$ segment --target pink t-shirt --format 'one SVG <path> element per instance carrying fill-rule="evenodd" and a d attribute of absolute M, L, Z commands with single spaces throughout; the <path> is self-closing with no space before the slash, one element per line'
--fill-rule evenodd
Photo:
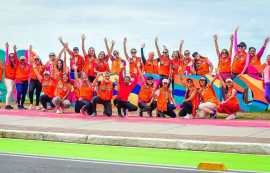
<path fill-rule="evenodd" d="M 269 82 L 269 66 L 267 65 L 264 70 L 263 74 L 264 78 L 264 82 L 266 83 Z"/>

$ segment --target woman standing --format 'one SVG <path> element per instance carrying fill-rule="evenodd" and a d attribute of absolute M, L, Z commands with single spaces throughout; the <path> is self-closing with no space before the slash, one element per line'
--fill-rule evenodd
<path fill-rule="evenodd" d="M 242 74 L 246 73 L 247 67 L 248 67 L 250 58 L 249 55 L 245 50 L 247 48 L 245 43 L 244 42 L 240 42 L 239 46 L 237 43 L 237 31 L 239 27 L 239 26 L 235 29 L 234 44 L 234 48 L 235 54 L 232 65 L 232 76 L 231 74 L 232 79 L 233 79 Z"/>
<path fill-rule="evenodd" d="M 267 58 L 267 62 L 262 65 L 264 65 L 263 78 L 263 86 L 265 90 L 265 98 L 270 105 L 270 83 L 269 85 L 270 80 L 269 82 L 270 76 L 270 55 L 268 55 Z"/>
<path fill-rule="evenodd" d="M 219 103 L 219 101 L 216 96 L 215 92 L 212 86 L 217 77 L 217 72 L 215 76 L 210 82 L 211 83 L 207 83 L 207 81 L 206 77 L 202 76 L 199 80 L 200 85 L 201 87 L 199 91 L 200 96 L 203 103 L 200 104 L 199 107 L 201 110 L 200 114 L 199 115 L 200 118 L 206 118 L 210 113 L 210 118 L 214 119 L 215 118 L 216 118 L 216 109 Z"/>
<path fill-rule="evenodd" d="M 211 75 L 211 74 L 213 70 L 213 66 L 210 60 L 206 57 L 202 57 L 198 52 L 194 52 L 192 55 L 194 58 L 194 71 L 193 68 L 191 70 L 193 74 L 200 75 L 200 76 Z"/>
<path fill-rule="evenodd" d="M 235 119 L 236 113 L 239 109 L 239 102 L 237 98 L 236 99 L 237 92 L 235 88 L 233 86 L 233 82 L 231 78 L 226 79 L 226 85 L 222 78 L 218 70 L 217 73 L 219 76 L 221 82 L 224 88 L 226 88 L 225 92 L 226 96 L 226 99 L 224 99 L 225 101 L 219 103 L 217 111 L 221 113 L 227 113 L 229 116 L 225 119 L 231 120 Z"/>
<path fill-rule="evenodd" d="M 178 51 L 174 51 L 172 55 L 172 58 L 170 68 L 171 73 L 169 77 L 170 78 L 172 78 L 172 87 L 173 97 L 174 95 L 174 83 L 175 75 L 177 75 L 179 70 L 183 64 L 183 60 L 180 57 L 180 55 Z"/>
<path fill-rule="evenodd" d="M 159 73 L 159 68 L 158 64 L 160 60 L 159 58 L 155 59 L 154 58 L 155 55 L 153 51 L 150 51 L 148 54 L 148 58 L 146 61 L 143 50 L 145 47 L 145 43 L 143 43 L 141 47 L 141 54 L 142 60 L 144 64 L 145 73 L 149 73 L 158 75 Z"/>
<path fill-rule="evenodd" d="M 6 50 L 5 67 L 5 71 L 4 82 L 7 90 L 6 99 L 6 104 L 5 109 L 12 109 L 14 108 L 10 106 L 12 96 L 15 86 L 15 84 L 16 70 L 19 63 L 16 51 L 17 49 L 15 44 L 14 47 L 14 53 L 10 53 L 9 55 L 9 45 L 10 44 L 6 43 Z"/>
<path fill-rule="evenodd" d="M 20 57 L 20 61 L 17 67 L 16 72 L 16 82 L 17 96 L 17 100 L 18 106 L 16 107 L 20 110 L 26 110 L 26 108 L 24 106 L 25 97 L 27 92 L 28 87 L 29 69 L 28 59 L 26 57 L 22 56 Z"/>
<path fill-rule="evenodd" d="M 37 70 L 42 77 L 45 69 L 41 62 L 40 58 L 37 54 L 34 58 L 34 63 L 31 56 L 32 54 L 32 45 L 30 45 L 28 53 L 28 62 L 30 65 L 30 77 L 29 92 L 30 105 L 29 108 L 30 110 L 33 109 L 34 105 L 33 104 L 34 90 L 36 90 L 36 109 L 38 110 L 40 94 L 42 90 L 42 86 L 40 81 L 38 80 L 37 76 L 34 71 L 33 64 L 35 64 Z"/>
<path fill-rule="evenodd" d="M 180 107 L 182 108 L 179 112 L 179 116 L 186 116 L 183 118 L 191 119 L 196 116 L 196 110 L 197 110 L 199 106 L 199 102 L 198 91 L 195 87 L 193 81 L 193 79 L 189 78 L 188 78 L 186 82 L 184 80 L 181 75 L 181 66 L 179 69 L 179 76 L 183 86 L 186 88 L 185 99 L 186 100 L 183 100 Z"/>
<path fill-rule="evenodd" d="M 98 59 L 94 66 L 94 71 L 97 75 L 98 72 L 103 72 L 107 71 L 110 72 L 110 69 L 109 64 L 105 57 L 105 53 L 106 52 L 102 51 L 98 54 Z"/>
<path fill-rule="evenodd" d="M 191 59 L 189 50 L 185 50 L 184 52 L 184 56 L 182 53 L 182 45 L 184 44 L 184 40 L 181 40 L 180 43 L 179 51 L 180 55 L 180 59 L 184 60 L 183 61 L 181 71 L 181 75 L 190 75 L 192 74 L 191 70 L 193 69 L 191 69 L 193 65 L 193 60 Z"/>
<path fill-rule="evenodd" d="M 223 49 L 220 53 L 217 41 L 217 35 L 214 35 L 214 38 L 216 50 L 217 55 L 219 60 L 218 64 L 218 68 L 221 76 L 224 82 L 225 81 L 231 78 L 231 61 L 232 53 L 233 39 L 234 39 L 232 34 L 230 38 L 231 41 L 229 53 L 227 49 Z M 223 86 L 222 88 L 222 93 L 224 101 L 226 97 L 225 91 L 225 89 Z"/>
<path fill-rule="evenodd" d="M 91 82 L 93 82 L 95 78 L 94 67 L 95 64 L 97 59 L 95 52 L 95 49 L 92 47 L 91 46 L 88 50 L 88 53 L 86 53 L 85 46 L 84 42 L 86 37 L 84 36 L 86 35 L 82 35 L 82 48 L 85 60 L 84 61 L 84 65 L 83 72 L 88 75 L 88 80 Z"/>

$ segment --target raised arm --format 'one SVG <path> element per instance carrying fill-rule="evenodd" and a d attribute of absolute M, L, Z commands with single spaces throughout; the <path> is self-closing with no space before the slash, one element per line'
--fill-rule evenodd
<path fill-rule="evenodd" d="M 126 47 L 127 38 L 125 36 L 123 43 L 124 49 L 124 53 L 127 60 L 129 60 L 129 57 L 127 52 Z"/>
<path fill-rule="evenodd" d="M 111 52 L 107 43 L 107 40 L 105 36 L 104 40 L 107 51 L 109 58 L 111 58 L 112 57 Z"/>
<path fill-rule="evenodd" d="M 269 41 L 269 37 L 268 36 L 265 40 L 265 41 L 262 47 L 258 53 L 257 54 L 257 58 L 260 60 L 265 50 L 266 46 Z"/>
<path fill-rule="evenodd" d="M 184 40 L 181 40 L 180 43 L 179 51 L 180 55 L 180 58 L 183 59 L 184 55 L 182 53 L 182 45 L 184 44 Z"/>
<path fill-rule="evenodd" d="M 237 46 L 238 45 L 237 40 L 237 32 L 239 28 L 239 26 L 237 26 L 235 30 L 234 41 L 234 47 L 235 55 L 239 50 Z"/>
<path fill-rule="evenodd" d="M 98 80 L 101 75 L 100 71 L 98 74 L 97 72 L 97 75 L 92 84 L 95 88 L 96 87 L 98 86 L 97 83 Z"/>
<path fill-rule="evenodd" d="M 55 78 L 53 78 L 58 80 L 58 81 L 62 80 L 60 76 L 59 75 L 58 70 L 55 65 L 54 67 L 55 73 L 54 71 Z"/>
<path fill-rule="evenodd" d="M 186 88 L 187 88 L 187 84 L 186 83 L 182 77 L 181 72 L 181 67 L 180 65 L 178 72 L 180 78 L 180 82 L 181 81 L 183 86 Z"/>
<path fill-rule="evenodd" d="M 123 69 L 125 68 L 124 63 L 121 63 L 120 66 L 119 79 L 119 83 L 121 86 L 124 82 L 123 81 Z"/>
<path fill-rule="evenodd" d="M 141 54 L 142 60 L 145 65 L 146 61 L 143 50 L 145 46 L 145 44 L 144 42 L 141 46 Z"/>
<path fill-rule="evenodd" d="M 119 79 L 120 78 L 115 77 L 114 80 L 115 78 L 116 85 L 114 89 L 118 91 L 120 90 Z"/>
<path fill-rule="evenodd" d="M 63 42 L 62 37 L 58 37 L 60 38 L 58 39 L 64 47 L 66 47 L 67 50 L 70 55 L 72 51 L 69 49 L 68 44 Z"/>
<path fill-rule="evenodd" d="M 29 46 L 28 57 L 28 64 L 32 66 L 33 66 L 33 61 L 31 56 L 32 52 L 32 45 Z"/>
<path fill-rule="evenodd" d="M 247 68 L 249 65 L 250 60 L 249 53 L 247 53 L 245 64 L 243 71 L 240 73 L 243 74 L 245 73 Z"/>
<path fill-rule="evenodd" d="M 82 38 L 82 50 L 85 58 L 87 55 L 87 51 L 86 53 L 84 42 L 86 37 L 83 33 Z"/>
<path fill-rule="evenodd" d="M 159 58 L 161 58 L 162 55 L 161 55 L 158 44 L 157 45 L 158 37 L 156 37 L 155 40 L 155 44 Z"/>
<path fill-rule="evenodd" d="M 8 65 L 9 63 L 9 45 L 7 41 L 5 45 L 6 47 L 6 52 L 5 61 L 5 65 Z"/>
<path fill-rule="evenodd" d="M 61 57 L 61 56 L 64 50 L 65 50 L 65 46 L 64 46 L 59 53 L 56 59 L 56 61 L 62 58 Z"/>
<path fill-rule="evenodd" d="M 17 66 L 19 64 L 19 60 L 17 54 L 17 48 L 15 44 L 13 48 L 14 50 L 15 62 Z"/>
<path fill-rule="evenodd" d="M 217 78 L 217 72 L 216 74 L 212 80 L 210 81 L 209 85 L 212 86 L 214 82 Z"/>
<path fill-rule="evenodd" d="M 143 75 L 141 69 L 140 70 L 141 63 L 138 62 L 137 65 L 138 69 L 137 67 L 141 80 L 142 84 L 146 83 L 145 82 L 144 76 Z"/>
<path fill-rule="evenodd" d="M 35 63 L 33 63 L 33 66 L 34 72 L 40 82 L 41 82 L 43 78 L 39 73 L 38 71 Z"/>
<path fill-rule="evenodd" d="M 232 50 L 234 37 L 233 34 L 232 34 L 230 38 L 231 42 L 229 52 L 229 57 L 231 60 L 232 56 Z"/>
<path fill-rule="evenodd" d="M 196 95 L 198 91 L 196 88 L 195 88 L 191 94 L 189 98 L 188 98 L 183 101 L 192 101 L 193 99 Z"/>
<path fill-rule="evenodd" d="M 77 65 L 73 65 L 74 72 L 74 76 L 76 81 L 79 82 L 80 79 L 78 78 L 78 74 L 77 70 L 78 66 Z"/>
<path fill-rule="evenodd" d="M 53 66 L 53 62 L 51 61 L 49 61 L 50 69 L 53 69 L 49 71 L 52 71 L 50 73 L 52 74 L 50 74 L 52 79 L 56 80 L 55 71 Z"/>
<path fill-rule="evenodd" d="M 214 39 L 216 51 L 218 57 L 220 57 L 220 53 L 217 41 L 218 38 L 216 34 L 213 36 Z"/>
<path fill-rule="evenodd" d="M 66 64 L 66 54 L 67 50 L 65 49 L 64 49 L 64 56 L 63 65 L 63 69 L 66 69 L 67 65 Z"/>
<path fill-rule="evenodd" d="M 212 63 L 209 64 L 210 68 L 209 75 L 211 75 L 214 68 Z"/>
<path fill-rule="evenodd" d="M 223 87 L 226 88 L 226 85 L 224 81 L 219 72 L 219 69 L 214 69 L 216 70 L 216 74 L 218 74 L 219 78 L 220 81 Z"/>

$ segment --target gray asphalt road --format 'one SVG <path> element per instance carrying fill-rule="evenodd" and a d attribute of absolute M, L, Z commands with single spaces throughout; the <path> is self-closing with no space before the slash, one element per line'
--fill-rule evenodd
<path fill-rule="evenodd" d="M 144 164 L 124 162 L 108 161 L 70 158 L 60 157 L 42 156 L 21 154 L 7 153 L 0 153 L 0 173 L 12 173 L 16 172 L 25 173 L 29 173 L 36 172 L 41 173 L 45 172 L 56 173 L 62 172 L 69 173 L 74 173 L 78 172 L 82 173 L 86 172 L 97 173 L 115 173 L 113 172 L 122 173 L 128 172 L 139 173 L 185 173 L 189 173 L 210 172 L 208 171 L 203 171 L 188 167 L 168 166 L 164 165 Z M 212 172 L 218 172 L 216 171 L 209 171 Z"/>

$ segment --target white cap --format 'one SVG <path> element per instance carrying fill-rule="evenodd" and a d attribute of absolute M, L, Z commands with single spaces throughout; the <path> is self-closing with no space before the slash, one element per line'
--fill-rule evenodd
<path fill-rule="evenodd" d="M 163 78 L 162 83 L 169 83 L 168 79 L 164 79 Z"/>
<path fill-rule="evenodd" d="M 46 74 L 50 75 L 50 72 L 48 71 L 44 71 L 43 75 L 47 75 Z"/>
<path fill-rule="evenodd" d="M 229 81 L 233 82 L 232 79 L 228 78 L 227 80 L 226 78 L 226 83 Z"/>

